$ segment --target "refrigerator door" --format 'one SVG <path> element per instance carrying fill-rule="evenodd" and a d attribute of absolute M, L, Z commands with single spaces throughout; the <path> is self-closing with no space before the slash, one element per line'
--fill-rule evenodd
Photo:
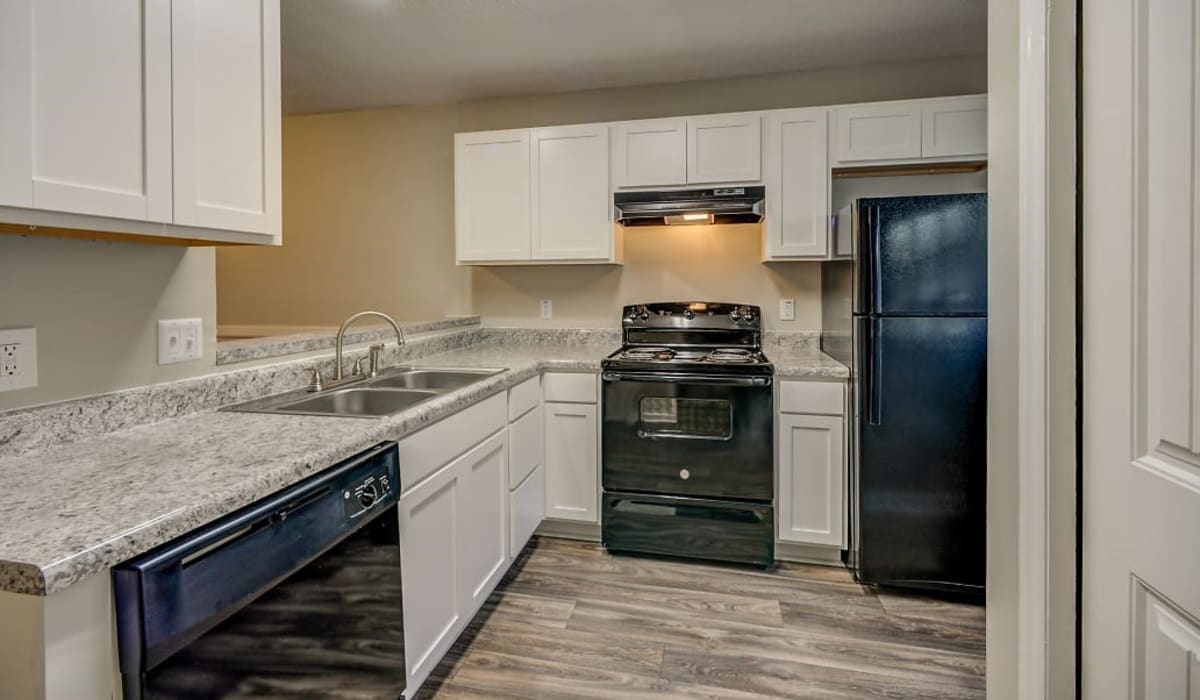
<path fill-rule="evenodd" d="M 922 317 L 884 318 L 856 317 L 854 331 L 859 373 L 854 389 L 855 425 L 852 446 L 852 551 L 849 560 L 861 582 L 874 584 L 904 586 L 971 593 L 981 592 L 985 578 L 986 438 L 986 317 Z"/>
<path fill-rule="evenodd" d="M 959 194 L 906 197 L 859 199 L 855 244 L 855 288 L 854 311 L 855 315 L 892 315 L 915 316 L 987 314 L 987 194 Z"/>

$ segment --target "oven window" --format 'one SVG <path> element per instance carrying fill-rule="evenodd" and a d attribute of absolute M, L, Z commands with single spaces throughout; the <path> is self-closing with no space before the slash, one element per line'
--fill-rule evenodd
<path fill-rule="evenodd" d="M 642 397 L 639 402 L 640 433 L 644 436 L 674 437 L 724 440 L 732 437 L 732 406 L 729 400 L 715 399 L 699 399 L 672 397 Z"/>

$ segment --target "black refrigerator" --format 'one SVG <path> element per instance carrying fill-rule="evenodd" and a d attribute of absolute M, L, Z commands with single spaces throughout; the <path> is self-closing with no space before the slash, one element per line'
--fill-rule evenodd
<path fill-rule="evenodd" d="M 986 193 L 858 199 L 853 206 L 853 261 L 850 280 L 853 419 L 851 434 L 851 543 L 848 562 L 861 582 L 981 597 L 985 580 L 987 265 L 987 198 Z"/>

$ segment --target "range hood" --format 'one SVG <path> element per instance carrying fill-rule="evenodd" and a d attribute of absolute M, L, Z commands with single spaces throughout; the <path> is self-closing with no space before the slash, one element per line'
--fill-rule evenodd
<path fill-rule="evenodd" d="M 758 223 L 763 219 L 765 190 L 763 186 L 679 190 L 620 192 L 614 194 L 615 221 L 626 226 L 637 226 L 748 223 Z"/>

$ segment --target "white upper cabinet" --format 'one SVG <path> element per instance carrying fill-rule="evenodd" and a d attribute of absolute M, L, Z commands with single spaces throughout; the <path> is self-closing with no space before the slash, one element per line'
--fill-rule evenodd
<path fill-rule="evenodd" d="M 616 124 L 613 128 L 613 183 L 615 187 L 643 187 L 683 185 L 687 183 L 687 120 L 683 118 L 644 120 Z"/>
<path fill-rule="evenodd" d="M 924 101 L 922 107 L 923 120 L 922 131 L 922 156 L 927 158 L 968 156 L 972 155 L 983 156 L 987 154 L 987 96 L 960 97 Z"/>
<path fill-rule="evenodd" d="M 838 108 L 836 112 L 837 125 L 836 160 L 840 162 L 912 159 L 921 158 L 922 107 L 918 101 L 905 101 L 854 105 Z"/>
<path fill-rule="evenodd" d="M 455 134 L 455 219 L 457 259 L 461 262 L 488 261 L 514 261 L 531 259 L 530 196 L 530 131 L 526 129 Z"/>
<path fill-rule="evenodd" d="M 532 222 L 532 258 L 536 260 L 563 260 L 606 259 L 612 257 L 614 240 L 609 172 L 609 129 L 604 124 L 534 129 L 530 137 L 531 154 Z"/>
<path fill-rule="evenodd" d="M 687 122 L 687 183 L 694 184 L 735 182 L 752 182 L 761 180 L 761 116 L 757 113 L 737 113 L 688 117 Z"/>
<path fill-rule="evenodd" d="M 174 0 L 172 7 L 172 83 L 174 115 L 174 207 L 176 224 L 276 235 L 281 231 L 281 162 L 280 37 L 279 0 Z"/>
<path fill-rule="evenodd" d="M 171 221 L 171 0 L 4 0 L 0 5 L 0 177 L 0 204 L 99 216 L 160 222 Z"/>
<path fill-rule="evenodd" d="M 766 205 L 764 259 L 825 258 L 829 250 L 830 175 L 828 157 L 828 110 L 821 108 L 769 111 L 765 117 L 764 161 L 765 171 Z"/>

